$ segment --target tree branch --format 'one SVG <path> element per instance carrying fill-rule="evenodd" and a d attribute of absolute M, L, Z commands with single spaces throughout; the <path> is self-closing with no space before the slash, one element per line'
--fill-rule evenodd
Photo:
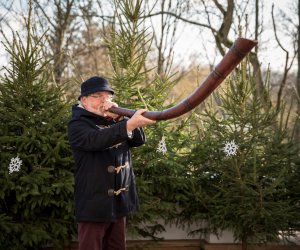
<path fill-rule="evenodd" d="M 197 22 L 196 21 L 192 21 L 182 17 L 182 16 L 179 15 L 172 12 L 164 11 L 160 11 L 158 12 L 142 16 L 144 17 L 142 18 L 147 18 L 160 15 L 169 15 L 175 17 L 175 18 L 185 22 L 191 24 L 203 27 L 210 29 L 211 29 L 215 32 L 217 31 L 213 29 L 213 28 L 206 24 Z"/>

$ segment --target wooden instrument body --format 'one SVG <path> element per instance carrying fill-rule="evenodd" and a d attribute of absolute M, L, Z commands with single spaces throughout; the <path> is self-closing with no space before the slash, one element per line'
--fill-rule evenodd
<path fill-rule="evenodd" d="M 257 41 L 243 38 L 238 38 L 220 62 L 216 67 L 201 84 L 192 94 L 182 101 L 174 106 L 170 108 L 160 111 L 148 111 L 143 114 L 143 116 L 156 121 L 163 120 L 167 120 L 175 118 L 180 116 L 188 112 L 197 106 L 207 98 L 224 80 L 243 59 L 251 50 L 257 43 Z M 109 111 L 119 115 L 131 117 L 135 112 L 137 110 L 133 110 L 119 107 L 113 107 L 109 109 Z"/>

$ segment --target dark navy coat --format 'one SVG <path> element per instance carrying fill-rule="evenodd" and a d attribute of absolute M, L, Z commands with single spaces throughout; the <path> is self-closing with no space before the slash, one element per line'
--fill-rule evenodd
<path fill-rule="evenodd" d="M 88 221 L 99 222 L 105 222 L 114 221 L 119 217 L 125 216 L 138 210 L 138 201 L 135 178 L 132 166 L 130 147 L 140 146 L 145 143 L 145 136 L 143 130 L 140 128 L 134 130 L 132 139 L 129 138 L 126 127 L 127 120 L 116 122 L 104 118 L 75 105 L 72 109 L 72 118 L 68 125 L 68 137 L 73 153 L 76 166 L 75 175 L 75 198 L 76 218 L 78 222 Z"/>

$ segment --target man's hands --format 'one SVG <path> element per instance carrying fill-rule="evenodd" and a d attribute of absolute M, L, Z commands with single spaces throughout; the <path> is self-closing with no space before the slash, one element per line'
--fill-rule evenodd
<path fill-rule="evenodd" d="M 154 124 L 156 121 L 149 119 L 143 116 L 142 114 L 148 110 L 145 109 L 139 109 L 141 110 L 137 110 L 133 116 L 127 121 L 127 130 L 129 133 L 133 131 L 136 128 L 141 127 L 145 127 L 145 126 Z M 120 119 L 120 115 L 115 114 L 108 111 L 111 107 L 117 107 L 119 106 L 115 103 L 110 101 L 105 101 L 103 105 L 104 115 L 105 116 L 110 117 L 116 120 L 118 120 Z"/>
<path fill-rule="evenodd" d="M 120 115 L 113 113 L 109 112 L 108 110 L 112 107 L 118 107 L 117 103 L 112 102 L 110 101 L 106 101 L 103 105 L 104 115 L 105 117 L 109 117 L 115 119 L 113 120 L 118 120 L 122 117 Z"/>
<path fill-rule="evenodd" d="M 130 132 L 131 132 L 136 128 L 140 127 L 144 127 L 148 125 L 153 125 L 156 121 L 149 119 L 143 116 L 142 114 L 148 110 L 145 109 L 139 109 L 141 110 L 137 110 L 133 116 L 127 121 L 127 131 Z"/>

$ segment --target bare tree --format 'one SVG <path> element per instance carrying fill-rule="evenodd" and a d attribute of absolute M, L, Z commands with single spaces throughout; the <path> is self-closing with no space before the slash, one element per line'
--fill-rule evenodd
<path fill-rule="evenodd" d="M 66 52 L 68 51 L 74 37 L 74 32 L 76 31 L 75 16 L 76 18 L 75 7 L 75 0 L 54 0 L 49 3 L 48 1 L 41 3 L 41 1 L 34 0 L 36 8 L 35 8 L 38 18 L 39 16 L 40 27 L 44 29 L 50 29 L 47 33 L 49 44 L 50 50 L 48 53 L 53 57 L 54 79 L 57 84 L 61 84 L 62 80 L 63 74 L 68 64 L 68 56 Z"/>
<path fill-rule="evenodd" d="M 4 21 L 5 21 L 5 19 L 6 15 L 10 13 L 12 9 L 13 3 L 14 1 L 12 0 L 10 1 L 5 2 L 7 3 L 1 3 L 0 5 L 1 9 L 5 10 L 5 12 L 1 15 L 0 16 L 0 23 Z M 0 28 L 1 29 L 2 29 L 1 25 Z"/>
<path fill-rule="evenodd" d="M 164 75 L 168 75 L 173 64 L 174 47 L 177 41 L 178 33 L 178 19 L 163 13 L 172 11 L 173 12 L 180 16 L 185 6 L 186 1 L 179 0 L 175 1 L 169 1 L 157 1 L 156 5 L 159 6 L 159 13 L 160 11 L 159 19 L 153 20 L 153 18 L 149 18 L 153 29 L 154 44 L 156 48 L 157 56 L 157 73 L 162 76 Z M 147 17 L 151 17 L 151 11 L 153 8 L 153 1 L 147 1 L 147 7 L 149 14 L 147 14 Z"/>
<path fill-rule="evenodd" d="M 84 28 L 81 32 L 81 36 L 74 39 L 74 45 L 72 49 L 72 56 L 74 59 L 73 63 L 75 68 L 75 74 L 79 73 L 83 76 L 93 74 L 100 71 L 103 73 L 103 68 L 107 69 L 107 58 L 105 58 L 106 53 L 105 50 L 106 48 L 104 40 L 105 33 L 108 28 L 105 24 L 105 20 L 101 17 L 99 22 L 95 20 L 96 13 L 93 11 L 94 5 L 92 1 L 88 1 L 86 5 L 80 5 L 80 10 L 82 23 L 84 24 Z M 99 3 L 101 9 L 102 8 L 101 3 Z"/>
<path fill-rule="evenodd" d="M 276 41 L 280 48 L 284 51 L 285 55 L 285 61 L 283 70 L 282 77 L 277 95 L 276 107 L 278 111 L 279 110 L 281 102 L 283 91 L 286 85 L 288 77 L 288 74 L 291 69 L 293 65 L 294 60 L 296 55 L 296 53 L 294 53 L 291 55 L 290 51 L 286 48 L 280 40 L 280 39 L 277 33 L 277 29 L 276 22 L 274 16 L 274 3 L 272 6 L 272 13 L 271 11 L 272 16 L 272 20 L 275 37 Z"/>
<path fill-rule="evenodd" d="M 211 1 L 203 0 L 199 1 L 185 0 L 157 0 L 153 1 L 147 0 L 145 4 L 145 17 L 152 22 L 155 49 L 152 54 L 158 74 L 162 76 L 174 68 L 173 60 L 174 50 L 182 25 L 198 27 L 200 31 L 209 30 L 218 52 L 223 55 L 232 44 L 235 37 L 240 35 L 252 37 L 257 40 L 261 40 L 263 29 L 263 1 L 256 0 L 255 2 L 226 0 L 222 1 L 215 0 Z M 111 70 L 104 40 L 112 22 L 114 9 L 113 0 L 82 1 L 66 0 L 50 0 L 49 2 L 33 0 L 36 7 L 37 19 L 40 27 L 44 30 L 48 29 L 49 45 L 47 54 L 54 56 L 54 78 L 59 85 L 64 79 L 74 75 L 81 76 L 98 73 L 106 74 Z M 281 39 L 277 29 L 278 25 L 273 18 L 275 37 L 279 45 L 286 54 L 286 63 L 283 69 L 283 76 L 277 94 L 277 102 L 278 109 L 290 70 L 294 63 L 293 59 L 296 54 L 287 49 Z M 260 47 L 257 47 L 251 54 L 249 58 L 253 67 L 258 95 L 264 95 L 264 84 L 261 63 L 259 59 Z M 299 37 L 299 25 L 294 24 L 295 20 L 285 15 L 286 23 L 290 22 L 298 32 L 292 33 L 296 51 L 298 46 L 296 42 Z M 10 7 L 11 0 L 5 5 L 9 14 L 13 11 Z M 299 96 L 300 88 L 300 75 L 296 87 Z M 207 36 L 200 40 L 205 44 L 208 40 Z M 255 18 L 250 25 L 249 18 Z M 183 69 L 179 75 L 179 80 L 183 73 Z M 300 61 L 299 54 L 297 60 Z"/>
<path fill-rule="evenodd" d="M 221 55 L 225 54 L 225 50 L 231 47 L 233 43 L 233 39 L 229 38 L 232 31 L 234 32 L 235 36 L 241 35 L 240 23 L 235 24 L 234 18 L 238 20 L 247 19 L 246 9 L 250 7 L 246 4 L 237 5 L 234 0 L 227 0 L 223 6 L 218 0 L 209 1 L 201 0 L 201 2 L 194 3 L 192 8 L 188 8 L 189 12 L 184 14 L 190 17 L 184 17 L 183 13 L 179 14 L 171 11 L 161 11 L 156 13 L 152 13 L 152 16 L 157 15 L 161 15 L 163 14 L 172 16 L 186 23 L 198 26 L 210 30 L 214 38 L 216 46 Z M 263 95 L 265 90 L 264 88 L 262 74 L 257 53 L 253 52 L 250 55 L 251 64 L 253 65 L 254 75 L 256 79 L 257 91 L 259 95 Z M 256 19 L 255 36 L 258 36 L 260 32 L 259 29 L 258 13 L 259 9 L 258 7 L 253 11 L 256 11 Z M 256 6 L 259 6 L 258 0 L 256 0 Z M 192 20 L 194 16 L 196 20 Z"/>
<path fill-rule="evenodd" d="M 295 123 L 295 132 L 294 137 L 297 142 L 300 142 L 300 119 L 299 121 L 300 113 L 300 58 L 299 54 L 300 42 L 300 1 L 296 2 L 293 2 L 289 9 L 288 13 L 273 5 L 272 8 L 272 16 L 274 35 L 279 48 L 282 50 L 285 56 L 284 60 L 284 65 L 282 69 L 282 76 L 280 81 L 279 88 L 277 94 L 277 107 L 279 108 L 285 92 L 289 91 L 288 95 L 291 99 L 295 98 L 298 100 L 297 105 L 295 108 L 296 112 Z M 295 95 L 292 95 L 287 88 L 289 80 L 292 76 L 292 69 L 296 69 L 297 76 L 294 85 L 294 91 Z"/>
<path fill-rule="evenodd" d="M 299 52 L 300 48 L 300 0 L 298 0 L 297 12 L 298 16 L 298 24 L 296 25 L 295 26 L 297 34 L 296 36 L 297 52 L 297 60 L 298 64 L 297 75 L 296 87 L 297 93 L 298 102 L 297 117 L 296 124 L 295 137 L 297 142 L 300 143 L 300 50 Z"/>

